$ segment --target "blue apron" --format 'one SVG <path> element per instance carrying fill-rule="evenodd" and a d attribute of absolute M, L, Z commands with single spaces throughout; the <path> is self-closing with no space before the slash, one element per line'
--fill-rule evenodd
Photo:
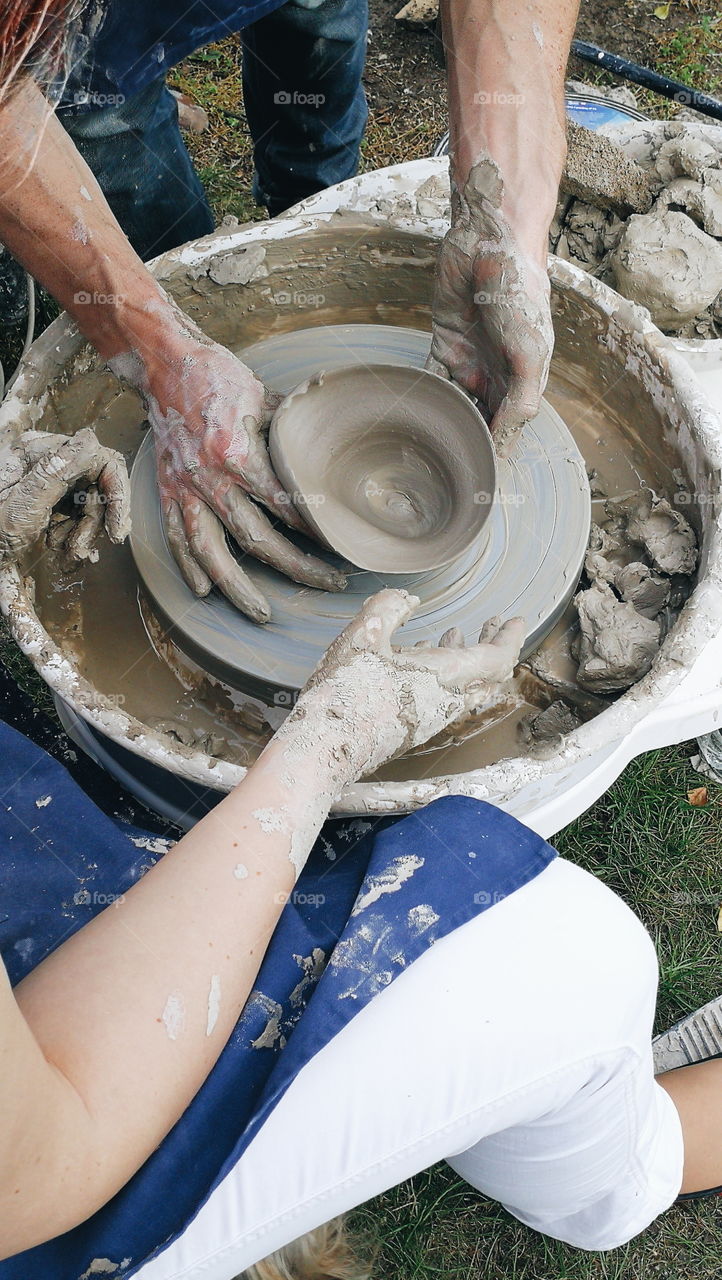
<path fill-rule="evenodd" d="M 176 1126 L 130 1182 L 91 1219 L 58 1238 L 0 1263 L 0 1280 L 77 1280 L 97 1257 L 109 1260 L 114 1280 L 123 1280 L 179 1236 L 238 1159 L 299 1071 L 362 1008 L 434 942 L 537 876 L 556 855 L 545 841 L 498 808 L 466 797 L 447 797 L 401 820 L 336 820 L 327 822 L 278 924 L 247 1005 L 215 1068 Z M 158 838 L 108 818 L 88 798 L 59 764 L 26 738 L 0 722 L 0 951 L 14 985 L 61 943 L 138 880 L 163 852 Z"/>

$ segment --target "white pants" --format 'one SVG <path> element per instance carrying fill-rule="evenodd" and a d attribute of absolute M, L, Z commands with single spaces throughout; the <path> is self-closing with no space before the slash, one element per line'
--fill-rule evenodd
<path fill-rule="evenodd" d="M 435 944 L 365 1008 L 304 1067 L 232 1172 L 221 1183 L 183 1236 L 137 1274 L 145 1280 L 228 1280 L 278 1247 L 444 1158 L 474 1187 L 502 1202 L 516 1217 L 540 1231 L 585 1249 L 608 1249 L 628 1241 L 674 1201 L 682 1183 L 682 1128 L 672 1100 L 653 1080 L 651 1033 L 657 986 L 657 963 L 651 940 L 634 914 L 599 881 L 560 858 L 519 891 Z"/>

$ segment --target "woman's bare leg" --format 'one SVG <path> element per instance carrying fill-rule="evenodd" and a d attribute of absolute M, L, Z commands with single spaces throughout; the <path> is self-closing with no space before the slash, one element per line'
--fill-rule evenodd
<path fill-rule="evenodd" d="M 684 1137 L 684 1175 L 681 1193 L 688 1194 L 722 1186 L 722 1059 L 713 1059 L 664 1073 L 657 1077 L 658 1082 L 671 1097 L 680 1115 Z"/>

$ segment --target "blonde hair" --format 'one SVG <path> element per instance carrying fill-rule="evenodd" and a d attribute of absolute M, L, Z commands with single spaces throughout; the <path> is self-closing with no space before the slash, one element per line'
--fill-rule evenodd
<path fill-rule="evenodd" d="M 349 1241 L 343 1217 L 337 1218 L 307 1234 L 247 1269 L 237 1280 L 371 1280 L 371 1271 L 356 1259 Z"/>

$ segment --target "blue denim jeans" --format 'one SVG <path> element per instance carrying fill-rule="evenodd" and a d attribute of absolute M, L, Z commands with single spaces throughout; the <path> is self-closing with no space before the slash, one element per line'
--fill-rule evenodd
<path fill-rule="evenodd" d="M 180 133 L 176 102 L 162 77 L 119 105 L 104 106 L 80 113 L 59 111 L 59 118 L 96 177 L 118 221 L 139 255 L 145 260 L 213 230 L 215 224 L 205 193 Z"/>
<path fill-rule="evenodd" d="M 364 64 L 368 19 L 367 0 L 288 0 L 279 9 L 243 30 L 243 85 L 246 114 L 254 144 L 254 196 L 274 216 L 302 198 L 355 174 L 367 112 L 361 78 Z M 78 112 L 61 108 L 58 116 L 98 180 L 120 224 L 142 258 L 148 258 L 212 230 L 214 217 L 179 130 L 176 103 L 161 77 L 124 103 Z"/>
<path fill-rule="evenodd" d="M 361 80 L 364 66 L 368 24 L 368 0 L 288 0 L 281 7 L 243 31 L 243 82 L 245 109 L 254 145 L 255 179 L 253 196 L 275 216 L 301 199 L 357 173 L 360 143 L 368 116 Z"/>

